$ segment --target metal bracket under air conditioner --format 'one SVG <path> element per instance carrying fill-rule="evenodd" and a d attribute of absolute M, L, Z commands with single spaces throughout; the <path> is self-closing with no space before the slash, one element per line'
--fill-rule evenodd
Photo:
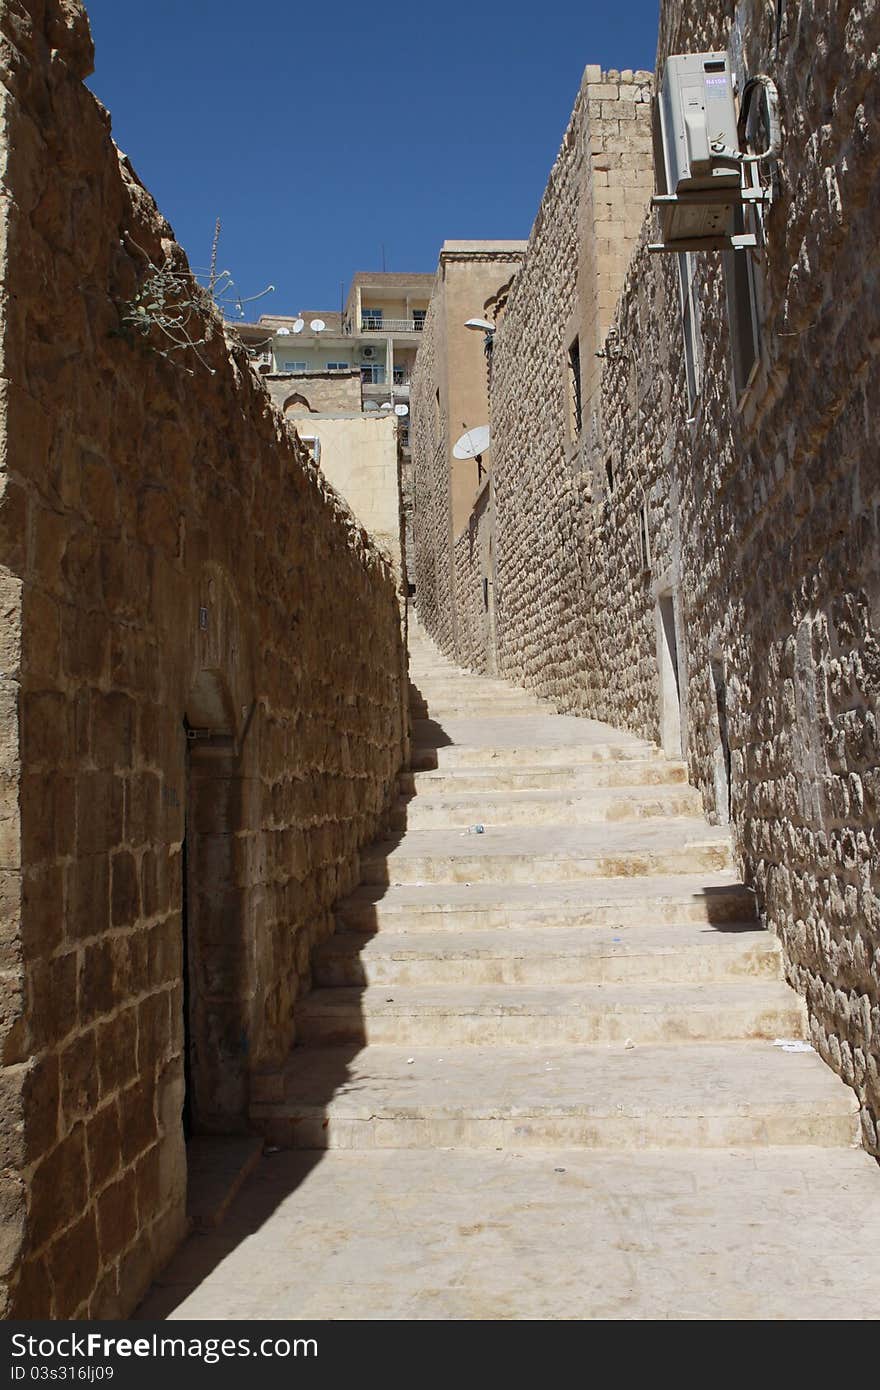
<path fill-rule="evenodd" d="M 768 191 L 758 185 L 747 184 L 739 187 L 723 187 L 691 190 L 684 194 L 660 194 L 652 197 L 650 206 L 658 208 L 708 206 L 749 206 L 762 207 L 770 202 Z M 737 250 L 753 248 L 758 244 L 755 233 L 745 233 L 737 235 L 725 235 L 684 237 L 665 242 L 649 243 L 647 249 L 651 253 L 715 250 Z"/>

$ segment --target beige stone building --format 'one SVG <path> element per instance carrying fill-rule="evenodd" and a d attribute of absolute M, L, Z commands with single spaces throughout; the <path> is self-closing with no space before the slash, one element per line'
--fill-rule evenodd
<path fill-rule="evenodd" d="M 311 946 L 331 930 L 331 904 L 358 881 L 359 851 L 383 824 L 407 750 L 406 670 L 395 569 L 274 409 L 265 385 L 194 282 L 168 225 L 110 138 L 108 115 L 82 83 L 93 62 L 88 23 L 79 3 L 0 5 L 4 62 L 0 99 L 5 164 L 0 348 L 3 364 L 0 590 L 2 597 L 2 1174 L 4 1311 L 14 1317 L 126 1316 L 185 1232 L 190 1135 L 243 1133 L 262 1073 L 286 1055 L 295 1034 L 293 1004 L 309 983 Z M 397 453 L 390 439 L 384 452 L 366 449 L 356 495 L 370 511 L 381 491 L 383 540 L 394 555 L 396 490 L 372 480 Z M 177 347 L 148 315 L 158 285 L 171 303 Z M 395 426 L 357 416 L 357 426 L 384 438 Z"/>
<path fill-rule="evenodd" d="M 403 583 L 412 591 L 414 574 L 406 565 L 407 539 L 411 542 L 411 500 L 412 492 L 409 405 L 412 374 L 434 280 L 433 274 L 384 272 L 359 272 L 353 277 L 344 306 L 338 311 L 306 311 L 290 316 L 262 315 L 257 323 L 235 323 L 234 330 L 247 348 L 259 372 L 264 375 L 271 398 L 285 416 L 291 418 L 310 441 L 316 439 L 326 469 L 368 529 L 372 530 L 372 515 L 361 512 L 346 488 L 346 478 L 361 467 L 348 453 L 348 444 L 370 439 L 372 452 L 389 434 L 378 422 L 386 415 L 393 418 L 399 463 L 393 471 L 389 462 L 382 466 L 398 475 L 394 495 L 402 495 L 404 538 L 394 541 L 393 550 L 402 560 Z M 350 426 L 315 434 L 316 420 L 308 417 L 345 417 L 359 412 L 373 419 L 375 427 Z M 333 463 L 329 461 L 325 447 L 332 433 Z M 366 497 L 362 486 L 354 485 L 362 505 Z"/>
<path fill-rule="evenodd" d="M 461 435 L 488 425 L 489 415 L 487 346 L 483 332 L 467 328 L 468 321 L 496 312 L 527 247 L 524 242 L 447 241 L 441 249 L 434 290 L 413 377 L 412 394 L 413 446 L 422 465 L 413 476 L 413 516 L 418 535 L 411 559 L 421 611 L 449 624 L 443 633 L 444 643 L 454 645 L 458 610 L 451 598 L 455 581 L 453 558 L 455 541 L 469 526 L 472 513 L 481 515 L 490 501 L 489 478 L 479 458 L 458 459 L 453 451 Z"/>
<path fill-rule="evenodd" d="M 880 12 L 766 6 L 749 0 L 712 7 L 667 1 L 661 8 L 658 74 L 671 53 L 726 53 L 741 96 L 759 74 L 775 83 L 781 120 L 781 157 L 761 166 L 764 211 L 744 214 L 757 242 L 752 250 L 651 253 L 659 228 L 653 211 L 652 82 L 647 73 L 587 71 L 526 251 L 494 335 L 489 400 L 488 498 L 450 528 L 416 526 L 419 615 L 447 653 L 482 672 L 497 671 L 572 712 L 608 721 L 684 755 L 709 819 L 731 823 L 740 860 L 764 919 L 783 944 L 788 976 L 807 999 L 813 1044 L 859 1096 L 865 1145 L 880 1153 L 877 786 L 880 569 L 877 524 L 880 490 L 874 422 L 880 395 L 876 356 L 878 220 L 877 86 L 871 62 L 880 45 Z M 427 340 L 414 390 L 415 498 L 441 496 L 453 477 L 446 459 L 431 449 L 431 398 L 448 370 Z M 748 148 L 766 149 L 767 131 Z"/>

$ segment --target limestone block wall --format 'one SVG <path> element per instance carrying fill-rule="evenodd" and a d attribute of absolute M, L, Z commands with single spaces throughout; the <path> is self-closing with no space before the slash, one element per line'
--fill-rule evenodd
<path fill-rule="evenodd" d="M 879 6 L 787 6 L 777 27 L 776 8 L 748 1 L 737 7 L 663 6 L 660 53 L 729 47 L 739 71 L 770 73 L 779 88 L 785 143 L 758 268 L 760 361 L 749 389 L 734 401 L 728 312 L 720 256 L 706 252 L 695 259 L 702 383 L 690 422 L 682 359 L 681 307 L 675 257 L 653 258 L 640 246 L 630 268 L 605 359 L 595 474 L 612 467 L 591 511 L 587 595 L 588 712 L 659 739 L 662 704 L 657 660 L 658 600 L 664 590 L 673 595 L 681 684 L 682 730 L 691 779 L 701 788 L 710 818 L 732 821 L 743 864 L 768 923 L 782 938 L 790 980 L 807 996 L 814 1044 L 860 1095 L 865 1145 L 878 1154 L 880 1015 L 878 855 L 880 584 L 880 485 L 875 420 L 880 401 L 877 184 L 880 161 L 876 56 L 880 43 Z M 651 565 L 644 567 L 641 510 L 646 501 Z"/>
<path fill-rule="evenodd" d="M 456 658 L 459 663 L 487 675 L 496 674 L 494 523 L 491 477 L 487 476 L 472 510 L 468 526 L 455 543 L 455 600 L 457 625 Z"/>
<path fill-rule="evenodd" d="M 300 414 L 309 412 L 331 414 L 358 413 L 361 409 L 361 379 L 359 369 L 348 372 L 324 372 L 269 374 L 264 378 L 267 389 L 274 404 L 285 413 Z"/>
<path fill-rule="evenodd" d="M 646 247 L 648 226 L 626 277 L 611 334 L 607 337 L 600 396 L 596 399 L 596 429 L 590 452 L 593 495 L 585 510 L 583 641 L 584 666 L 580 679 L 585 711 L 593 717 L 630 728 L 641 736 L 661 744 L 661 691 L 657 641 L 658 588 L 671 586 L 678 571 L 680 537 L 671 467 L 682 440 L 676 435 L 676 425 L 689 443 L 683 366 L 679 343 L 681 315 L 675 258 L 648 254 Z M 681 640 L 681 663 L 687 661 L 687 643 Z"/>
<path fill-rule="evenodd" d="M 246 1123 L 248 1095 L 262 1068 L 284 1056 L 293 1039 L 292 1005 L 309 982 L 310 945 L 331 929 L 330 904 L 358 878 L 358 851 L 381 824 L 404 753 L 405 664 L 395 580 L 389 565 L 274 411 L 242 348 L 225 340 L 219 317 L 200 318 L 201 355 L 160 356 L 161 340 L 123 332 L 122 316 L 149 276 L 147 260 L 187 268 L 169 227 L 110 138 L 109 116 L 82 84 L 92 59 L 87 20 L 76 0 L 7 0 L 0 8 L 2 158 L 0 376 L 2 383 L 0 768 L 2 1009 L 2 1262 L 7 1314 L 18 1317 L 109 1317 L 127 1314 L 183 1232 L 186 1171 L 184 1128 L 230 1131 Z"/>
<path fill-rule="evenodd" d="M 591 441 L 600 427 L 595 410 L 596 358 L 623 276 L 628 254 L 637 239 L 649 194 L 650 82 L 648 74 L 603 72 L 590 66 L 584 80 L 534 227 L 524 264 L 512 288 L 495 342 L 490 389 L 495 502 L 498 658 L 500 672 L 554 699 L 562 710 L 588 711 L 588 606 L 584 596 L 591 563 L 585 532 L 593 488 Z M 571 346 L 578 339 L 580 429 L 576 421 Z"/>
<path fill-rule="evenodd" d="M 321 472 L 343 496 L 371 537 L 391 559 L 402 592 L 405 565 L 397 417 L 392 414 L 303 415 L 287 413 L 298 431 L 319 440 Z"/>

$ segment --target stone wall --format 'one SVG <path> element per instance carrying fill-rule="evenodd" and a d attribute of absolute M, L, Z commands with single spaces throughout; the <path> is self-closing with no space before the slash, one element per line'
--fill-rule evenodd
<path fill-rule="evenodd" d="M 361 382 L 360 371 L 356 369 L 348 372 L 323 372 L 272 374 L 266 375 L 264 379 L 272 402 L 284 413 L 295 416 L 306 413 L 344 414 L 361 412 Z"/>
<path fill-rule="evenodd" d="M 87 20 L 76 0 L 7 0 L 0 8 L 2 154 L 2 499 L 0 505 L 2 788 L 2 1270 L 8 1285 L 7 1314 L 18 1317 L 116 1317 L 129 1311 L 184 1231 L 186 1168 L 182 1109 L 195 1130 L 231 1131 L 245 1125 L 251 1081 L 285 1054 L 293 1039 L 292 1005 L 309 980 L 309 947 L 331 929 L 331 904 L 358 880 L 358 851 L 381 824 L 404 753 L 405 659 L 392 569 L 277 416 L 242 347 L 226 341 L 218 315 L 197 313 L 191 323 L 201 348 L 163 357 L 160 336 L 127 331 L 122 318 L 150 277 L 148 261 L 187 270 L 170 228 L 111 140 L 108 115 L 82 84 L 92 59 Z"/>
<path fill-rule="evenodd" d="M 598 426 L 595 409 L 597 358 L 631 249 L 637 239 L 650 192 L 650 82 L 647 74 L 607 72 L 588 67 L 538 214 L 523 267 L 513 285 L 495 342 L 490 389 L 496 544 L 498 665 L 500 672 L 554 700 L 561 709 L 587 713 L 589 698 L 588 630 L 590 609 L 584 596 L 590 567 L 585 528 L 594 485 L 590 444 Z M 581 422 L 578 428 L 572 346 L 577 339 Z"/>
<path fill-rule="evenodd" d="M 495 628 L 494 502 L 492 492 L 491 475 L 486 475 L 480 492 L 471 512 L 469 525 L 456 541 L 454 555 L 455 564 L 457 637 L 456 644 L 457 659 L 461 664 L 484 674 L 495 675 Z"/>
<path fill-rule="evenodd" d="M 320 471 L 346 500 L 357 518 L 392 561 L 402 599 L 405 583 L 405 566 L 398 419 L 392 412 L 347 415 L 295 414 L 288 411 L 288 417 L 303 436 L 318 441 Z"/>
<path fill-rule="evenodd" d="M 434 288 L 414 370 L 411 391 L 411 431 L 414 513 L 413 547 L 415 554 L 416 598 L 421 618 L 445 652 L 453 656 L 457 649 L 458 585 L 455 557 L 472 522 L 471 511 L 482 491 L 485 461 L 455 458 L 453 449 L 463 433 L 489 424 L 488 371 L 484 333 L 466 327 L 468 320 L 496 314 L 498 303 L 518 270 L 526 250 L 525 241 L 443 241 Z M 495 659 L 482 654 L 488 668 Z"/>

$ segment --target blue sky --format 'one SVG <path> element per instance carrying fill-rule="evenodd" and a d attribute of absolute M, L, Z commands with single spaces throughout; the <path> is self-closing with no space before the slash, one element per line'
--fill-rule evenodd
<path fill-rule="evenodd" d="M 335 308 L 354 270 L 381 269 L 382 246 L 388 271 L 433 271 L 443 238 L 527 237 L 585 65 L 654 68 L 658 0 L 632 0 L 626 4 L 544 0 L 526 5 L 514 0 L 445 0 L 444 4 L 282 3 L 278 0 L 86 0 L 96 44 L 96 69 L 89 85 L 112 112 L 115 138 L 155 196 L 195 266 L 207 265 L 216 216 L 224 222 L 219 258 L 246 295 L 273 283 L 277 289 L 248 312 Z"/>

